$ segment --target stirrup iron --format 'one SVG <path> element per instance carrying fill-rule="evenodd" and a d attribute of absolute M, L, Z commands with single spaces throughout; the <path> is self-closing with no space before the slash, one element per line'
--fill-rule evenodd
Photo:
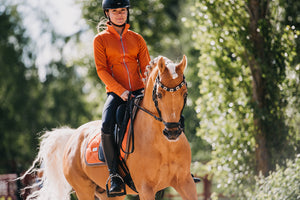
<path fill-rule="evenodd" d="M 109 197 L 113 197 L 126 195 L 126 188 L 125 183 L 122 177 L 118 174 L 110 174 L 110 175 L 107 180 L 106 182 L 106 186 L 107 196 Z M 121 180 L 123 188 L 122 186 L 122 192 L 116 193 L 111 194 L 109 191 L 108 183 L 113 179 L 111 178 L 117 178 Z"/>

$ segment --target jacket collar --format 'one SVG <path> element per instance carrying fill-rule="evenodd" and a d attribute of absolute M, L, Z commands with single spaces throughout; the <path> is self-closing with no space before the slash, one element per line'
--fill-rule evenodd
<path fill-rule="evenodd" d="M 119 37 L 120 37 L 119 33 L 114 29 L 112 25 L 109 24 L 109 22 L 107 22 L 106 25 L 108 29 L 109 32 L 113 33 L 113 34 L 118 36 Z M 130 28 L 130 25 L 129 24 L 125 24 L 125 27 L 123 31 L 122 36 L 127 33 L 129 28 Z"/>

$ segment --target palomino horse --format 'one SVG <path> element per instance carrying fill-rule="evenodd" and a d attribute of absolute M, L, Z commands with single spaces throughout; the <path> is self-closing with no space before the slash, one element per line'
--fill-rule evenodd
<path fill-rule="evenodd" d="M 185 104 L 187 93 L 187 88 L 184 76 L 184 72 L 187 63 L 185 55 L 182 60 L 178 65 L 163 57 L 159 57 L 154 60 L 148 70 L 148 74 L 143 101 L 141 103 L 134 122 L 134 152 L 129 155 L 126 162 L 132 178 L 141 200 L 154 200 L 156 192 L 170 186 L 174 188 L 184 200 L 197 200 L 196 187 L 190 172 L 191 152 L 189 144 L 180 125 L 181 114 Z M 77 129 L 63 128 L 53 130 L 44 134 L 41 138 L 40 150 L 32 166 L 27 173 L 33 172 L 38 170 L 36 165 L 39 165 L 43 171 L 41 189 L 31 195 L 30 199 L 53 200 L 68 200 L 73 188 L 79 200 L 94 200 L 95 196 L 102 200 L 108 199 L 105 189 L 106 182 L 109 175 L 108 170 L 106 165 L 97 165 L 93 166 L 87 165 L 84 159 L 85 145 L 91 134 L 96 132 L 100 132 L 101 121 L 94 121 L 83 125 Z M 126 186 L 127 194 L 137 194 L 127 186 Z M 108 198 L 116 200 L 124 199 L 124 196 Z"/>

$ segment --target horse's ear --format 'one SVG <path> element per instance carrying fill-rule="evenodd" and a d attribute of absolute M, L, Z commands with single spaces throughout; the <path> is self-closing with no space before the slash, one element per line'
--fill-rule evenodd
<path fill-rule="evenodd" d="M 177 66 L 176 68 L 178 69 L 183 73 L 187 65 L 187 59 L 185 55 L 183 55 L 183 59 L 181 61 Z"/>
<path fill-rule="evenodd" d="M 165 69 L 166 65 L 165 67 L 165 61 L 163 57 L 161 56 L 159 59 L 158 64 L 157 65 L 161 73 L 163 73 Z"/>

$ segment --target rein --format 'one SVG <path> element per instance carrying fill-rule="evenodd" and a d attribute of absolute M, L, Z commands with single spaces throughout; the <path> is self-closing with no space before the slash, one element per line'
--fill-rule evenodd
<path fill-rule="evenodd" d="M 131 122 L 130 127 L 132 135 L 131 139 L 132 141 L 132 146 L 131 150 L 127 152 L 123 149 L 121 143 L 120 145 L 120 149 L 126 154 L 130 154 L 134 152 L 134 141 L 133 116 L 132 111 L 134 106 L 143 111 L 151 116 L 156 120 L 163 123 L 167 128 L 175 128 L 180 126 L 181 124 L 181 118 L 179 122 L 167 122 L 162 119 L 161 112 L 159 109 L 156 91 L 158 86 L 162 88 L 164 90 L 168 92 L 175 92 L 182 88 L 185 84 L 187 87 L 187 83 L 184 76 L 183 75 L 183 80 L 180 84 L 173 88 L 170 88 L 162 84 L 159 79 L 159 75 L 157 75 L 153 89 L 152 94 L 152 99 L 159 115 L 159 118 L 148 110 L 142 107 L 138 104 L 135 101 L 136 98 L 143 98 L 143 96 L 141 95 L 134 97 L 131 98 L 131 92 L 129 93 L 129 97 L 130 97 L 127 102 L 127 108 L 129 108 L 129 112 L 130 124 Z M 184 99 L 184 103 L 183 107 L 181 111 L 181 116 L 186 103 L 187 96 L 185 96 Z M 124 128 L 128 125 L 127 124 L 123 124 Z"/>
<path fill-rule="evenodd" d="M 133 119 L 133 112 L 132 112 L 135 105 L 138 105 L 135 103 L 135 99 L 144 97 L 141 95 L 132 97 L 132 92 L 130 91 L 128 96 L 128 100 L 127 103 L 126 108 L 128 112 L 125 112 L 124 120 L 123 121 L 121 130 L 124 132 L 122 134 L 124 138 L 124 136 L 126 131 L 127 123 L 128 120 L 126 119 L 130 119 L 130 128 L 132 136 L 131 137 L 132 142 L 132 146 L 131 150 L 127 152 L 127 151 L 123 149 L 122 145 L 122 141 L 121 143 L 120 141 L 119 148 L 126 154 L 130 154 L 134 152 L 134 138 Z M 122 137 L 121 141 L 124 139 Z"/>
<path fill-rule="evenodd" d="M 131 92 L 129 94 L 129 98 L 127 102 L 127 110 L 129 107 L 129 112 L 127 116 L 128 117 L 130 118 L 130 130 L 132 135 L 131 138 L 131 150 L 127 151 L 125 151 L 122 147 L 122 143 L 119 144 L 120 149 L 126 154 L 130 154 L 134 152 L 134 141 L 133 114 L 132 112 L 134 107 L 143 111 L 151 116 L 156 120 L 161 122 L 168 128 L 175 128 L 179 127 L 178 131 L 182 132 L 183 128 L 181 126 L 180 128 L 182 118 L 180 118 L 180 121 L 176 123 L 177 122 L 166 122 L 162 119 L 161 112 L 159 109 L 158 104 L 157 95 L 156 93 L 157 87 L 161 87 L 164 90 L 168 92 L 173 92 L 177 91 L 183 87 L 185 84 L 187 87 L 187 83 L 184 76 L 182 81 L 180 84 L 173 88 L 169 88 L 162 84 L 159 79 L 159 75 L 157 75 L 153 89 L 152 94 L 152 99 L 154 102 L 156 108 L 159 115 L 159 118 L 148 110 L 140 106 L 135 100 L 138 99 L 142 99 L 145 95 L 141 95 L 132 97 Z M 122 157 L 121 162 L 121 168 L 122 168 L 126 175 L 124 179 L 125 181 L 130 182 L 129 187 L 136 192 L 138 192 L 137 191 L 134 184 L 131 179 L 129 170 L 124 159 Z M 187 96 L 184 96 L 184 103 L 183 107 L 181 111 L 181 116 L 186 103 Z M 127 125 L 123 123 L 123 129 Z M 163 131 L 165 135 L 165 130 L 163 130 Z"/>

